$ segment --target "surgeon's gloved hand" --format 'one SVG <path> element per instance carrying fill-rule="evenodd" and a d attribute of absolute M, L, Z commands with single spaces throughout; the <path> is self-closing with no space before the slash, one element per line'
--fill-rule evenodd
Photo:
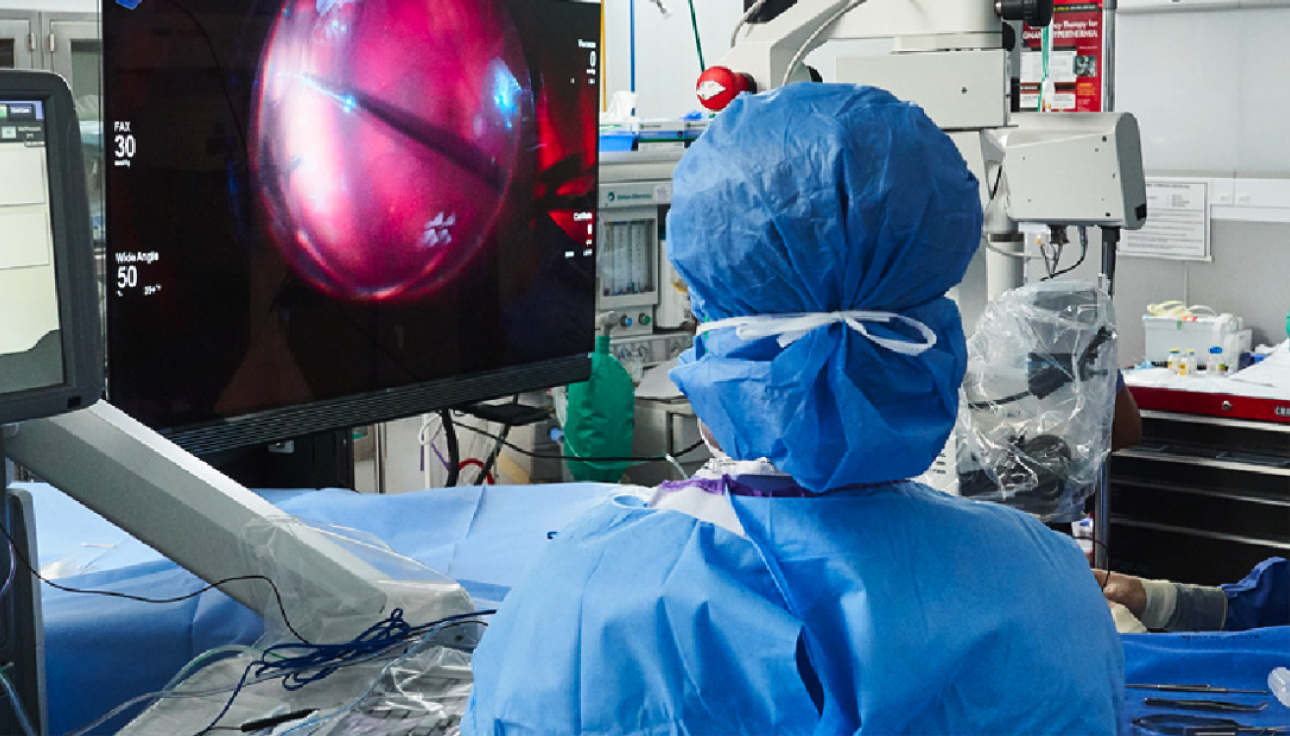
<path fill-rule="evenodd" d="M 1117 632 L 1121 634 L 1134 633 L 1149 633 L 1147 627 L 1137 618 L 1123 604 L 1108 600 L 1108 604 L 1110 608 Z"/>
<path fill-rule="evenodd" d="M 1141 620 L 1147 607 L 1147 595 L 1143 580 L 1135 577 L 1101 570 L 1092 571 L 1109 603 L 1122 605 L 1134 618 Z"/>
<path fill-rule="evenodd" d="M 1177 583 L 1165 580 L 1151 580 L 1110 572 L 1095 570 L 1094 574 L 1109 603 L 1122 605 L 1148 629 L 1171 631 L 1216 631 L 1222 629 L 1227 615 L 1227 599 L 1222 588 Z"/>

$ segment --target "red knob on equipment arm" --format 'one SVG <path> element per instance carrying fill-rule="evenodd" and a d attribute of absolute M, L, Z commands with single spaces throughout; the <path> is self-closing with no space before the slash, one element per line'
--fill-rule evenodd
<path fill-rule="evenodd" d="M 726 67 L 715 66 L 706 70 L 699 78 L 696 90 L 700 103 L 706 108 L 713 111 L 721 111 L 726 107 L 742 92 L 756 93 L 757 89 L 756 84 L 749 75 L 734 72 Z"/>

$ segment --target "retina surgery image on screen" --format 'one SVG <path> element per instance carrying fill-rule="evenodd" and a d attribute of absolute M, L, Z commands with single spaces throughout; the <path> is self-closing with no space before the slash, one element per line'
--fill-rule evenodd
<path fill-rule="evenodd" d="M 195 426 L 302 404 L 535 365 L 588 353 L 593 345 L 599 4 L 564 0 L 141 0 L 134 9 L 104 2 L 105 143 L 109 159 L 106 208 L 109 398 L 119 407 L 156 429 Z"/>

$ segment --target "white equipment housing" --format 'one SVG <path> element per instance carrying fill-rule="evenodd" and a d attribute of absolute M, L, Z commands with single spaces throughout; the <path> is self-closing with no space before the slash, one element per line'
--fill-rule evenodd
<path fill-rule="evenodd" d="M 1124 113 L 1024 113 L 1011 116 L 1010 126 L 996 133 L 1005 151 L 1005 173 L 1008 186 L 1006 210 L 1011 220 L 1055 225 L 1092 225 L 1138 229 L 1145 222 L 1147 211 L 1140 139 L 1136 118 Z"/>

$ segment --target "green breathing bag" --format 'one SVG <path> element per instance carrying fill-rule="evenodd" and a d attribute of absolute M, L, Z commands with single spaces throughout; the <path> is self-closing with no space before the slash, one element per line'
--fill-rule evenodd
<path fill-rule="evenodd" d="M 627 371 L 610 352 L 610 337 L 601 334 L 596 340 L 595 350 L 591 355 L 591 374 L 588 381 L 569 385 L 567 416 L 564 428 L 565 456 L 571 458 L 629 457 L 632 452 L 634 424 L 635 393 L 631 378 Z M 571 474 L 578 481 L 619 482 L 630 463 L 625 461 L 588 461 L 566 460 Z"/>

